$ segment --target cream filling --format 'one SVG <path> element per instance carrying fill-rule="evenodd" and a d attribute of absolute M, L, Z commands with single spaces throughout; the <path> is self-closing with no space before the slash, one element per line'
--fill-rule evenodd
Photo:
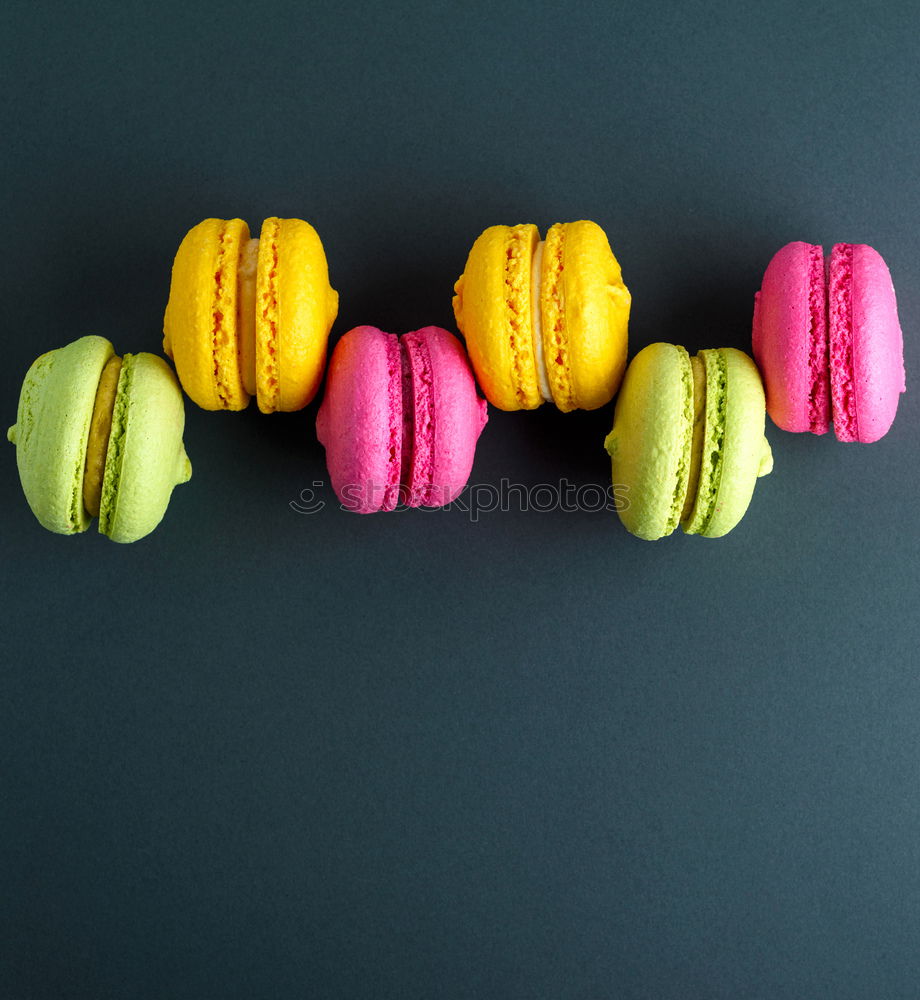
<path fill-rule="evenodd" d="M 543 401 L 553 402 L 545 359 L 543 342 L 540 298 L 544 241 L 540 241 L 537 245 L 533 256 L 531 280 L 531 308 L 532 314 L 533 348 L 535 368 Z"/>
<path fill-rule="evenodd" d="M 251 239 L 241 247 L 237 276 L 237 327 L 241 376 L 245 390 L 251 396 L 256 395 L 256 347 L 256 285 L 259 239 Z"/>
<path fill-rule="evenodd" d="M 122 357 L 114 356 L 108 360 L 101 374 L 94 403 L 87 446 L 82 491 L 84 508 L 91 517 L 99 517 L 108 445 L 110 437 L 119 377 L 122 365 Z"/>

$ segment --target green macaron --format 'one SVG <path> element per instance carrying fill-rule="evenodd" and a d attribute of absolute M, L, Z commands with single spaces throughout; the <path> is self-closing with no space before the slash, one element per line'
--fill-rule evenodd
<path fill-rule="evenodd" d="M 763 387 L 757 368 L 747 354 L 732 348 L 704 350 L 692 359 L 682 346 L 657 343 L 642 349 L 627 369 L 616 404 L 613 427 L 604 444 L 611 458 L 613 484 L 625 501 L 618 514 L 630 533 L 650 541 L 672 533 L 679 523 L 685 532 L 715 538 L 728 533 L 742 518 L 749 505 L 757 478 L 772 471 L 772 452 L 764 436 L 765 404 Z"/>
<path fill-rule="evenodd" d="M 7 434 L 17 448 L 17 465 L 25 496 L 39 523 L 53 532 L 69 534 L 85 531 L 97 513 L 100 532 L 117 542 L 132 542 L 153 531 L 164 515 L 174 486 L 191 478 L 191 466 L 183 446 L 184 410 L 181 390 L 171 368 L 159 357 L 145 353 L 115 358 L 111 343 L 102 337 L 88 336 L 39 357 L 31 366 L 22 385 L 16 423 Z"/>

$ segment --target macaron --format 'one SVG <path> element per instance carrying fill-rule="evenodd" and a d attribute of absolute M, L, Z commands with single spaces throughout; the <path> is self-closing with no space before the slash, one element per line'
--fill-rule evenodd
<path fill-rule="evenodd" d="M 616 403 L 613 427 L 604 442 L 611 459 L 614 491 L 622 503 L 618 513 L 627 530 L 640 538 L 654 540 L 672 533 L 679 523 L 686 533 L 715 537 L 725 535 L 741 520 L 749 505 L 757 478 L 772 471 L 772 453 L 764 434 L 765 415 L 764 394 L 759 372 L 748 355 L 733 348 L 703 350 L 691 358 L 684 347 L 657 342 L 642 349 L 629 365 Z"/>
<path fill-rule="evenodd" d="M 50 531 L 70 535 L 87 529 L 93 517 L 98 517 L 98 530 L 116 542 L 132 542 L 148 534 L 161 522 L 174 486 L 189 480 L 192 468 L 183 446 L 184 412 L 182 392 L 171 369 L 162 358 L 147 353 L 115 355 L 110 341 L 98 336 L 85 336 L 64 347 L 41 355 L 27 371 L 20 395 L 16 424 L 8 430 L 8 439 L 16 445 L 18 470 L 26 499 L 39 522 Z"/>
<path fill-rule="evenodd" d="M 550 401 L 563 411 L 598 408 L 611 400 L 621 381 L 627 358 L 627 330 L 631 298 L 604 231 L 594 222 L 578 221 L 552 225 L 542 242 L 536 225 L 494 226 L 485 230 L 473 244 L 463 273 L 456 283 L 453 307 L 458 327 L 465 339 L 476 377 L 488 401 L 502 410 L 532 409 Z"/>
<path fill-rule="evenodd" d="M 324 448 L 332 486 L 344 508 L 358 513 L 389 511 L 398 506 L 442 506 L 457 498 L 468 481 L 479 436 L 487 420 L 487 403 L 477 395 L 474 378 L 460 340 L 442 328 L 428 327 L 397 337 L 369 325 L 351 329 L 338 341 L 329 364 L 325 393 L 316 421 L 317 435 Z"/>
<path fill-rule="evenodd" d="M 244 220 L 205 219 L 188 232 L 176 253 L 164 323 L 163 351 L 174 360 L 179 378 L 188 396 L 205 410 L 243 410 L 254 395 L 261 412 L 301 410 L 316 395 L 325 365 L 328 336 L 338 308 L 338 295 L 329 284 L 327 263 L 322 243 L 314 228 L 300 219 L 265 219 L 259 239 L 252 239 Z"/>
<path fill-rule="evenodd" d="M 765 383 L 767 411 L 778 427 L 790 431 L 826 434 L 832 419 L 835 433 L 840 441 L 874 442 L 886 434 L 894 421 L 901 392 L 905 391 L 902 335 L 891 276 L 883 258 L 869 245 L 836 243 L 826 261 L 821 246 L 795 241 L 781 248 L 770 261 L 755 299 L 753 325 L 753 352 Z"/>

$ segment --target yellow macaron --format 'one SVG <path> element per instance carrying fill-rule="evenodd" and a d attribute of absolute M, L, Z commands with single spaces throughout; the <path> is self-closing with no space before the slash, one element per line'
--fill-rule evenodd
<path fill-rule="evenodd" d="M 621 382 L 626 362 L 630 293 L 623 282 L 620 267 L 602 228 L 585 220 L 552 225 L 541 243 L 536 225 L 494 226 L 485 230 L 472 246 L 464 272 L 455 284 L 453 304 L 458 327 L 464 335 L 475 374 L 488 400 L 502 410 L 533 409 L 550 400 L 562 411 L 599 408 L 611 400 Z"/>
<path fill-rule="evenodd" d="M 204 409 L 243 410 L 254 394 L 261 412 L 301 410 L 315 395 L 323 373 L 328 337 L 338 309 L 338 294 L 329 284 L 327 260 L 319 237 L 313 227 L 300 219 L 265 219 L 259 239 L 252 239 L 244 220 L 206 219 L 190 230 L 181 243 L 174 262 L 169 299 L 165 314 L 163 351 L 174 360 L 179 378 L 189 397 Z"/>

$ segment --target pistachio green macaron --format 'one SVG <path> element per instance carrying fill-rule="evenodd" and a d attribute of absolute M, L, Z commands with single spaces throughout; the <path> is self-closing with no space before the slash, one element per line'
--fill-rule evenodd
<path fill-rule="evenodd" d="M 630 533 L 650 541 L 672 533 L 679 523 L 685 532 L 719 538 L 738 524 L 749 506 L 757 478 L 772 471 L 772 453 L 764 435 L 765 403 L 762 383 L 756 366 L 744 352 L 731 348 L 704 350 L 692 359 L 682 346 L 657 343 L 640 350 L 627 369 L 616 405 L 613 427 L 604 444 L 611 458 L 612 482 L 624 501 L 618 514 Z"/>
<path fill-rule="evenodd" d="M 97 513 L 100 532 L 117 542 L 132 542 L 150 533 L 163 518 L 174 486 L 191 478 L 191 466 L 183 446 L 184 412 L 182 393 L 174 374 L 164 360 L 148 353 L 128 354 L 112 367 L 109 391 L 104 392 L 104 373 L 115 360 L 111 342 L 99 336 L 88 336 L 40 356 L 28 370 L 21 391 L 16 422 L 7 435 L 16 446 L 19 475 L 26 498 L 39 523 L 52 532 L 72 534 L 86 530 Z"/>

